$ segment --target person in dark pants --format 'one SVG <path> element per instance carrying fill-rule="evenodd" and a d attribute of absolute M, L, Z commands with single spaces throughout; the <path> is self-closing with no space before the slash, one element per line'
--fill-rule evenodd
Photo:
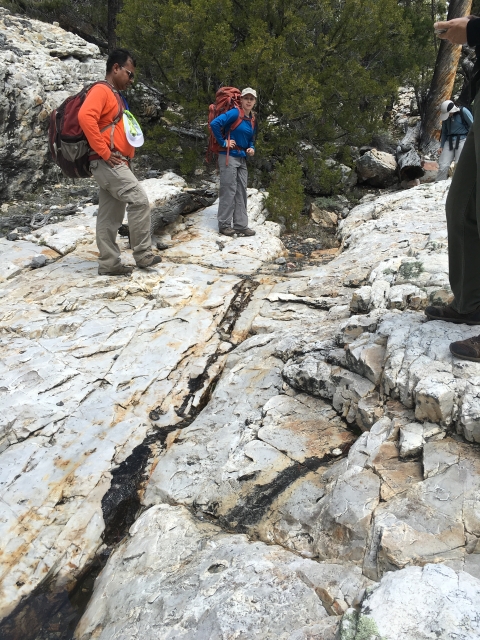
<path fill-rule="evenodd" d="M 444 307 L 428 306 L 424 312 L 429 319 L 469 325 L 480 325 L 480 100 L 475 100 L 473 115 L 474 119 L 453 177 L 446 203 L 449 255 L 449 277 L 454 299 L 451 305 Z M 455 44 L 463 44 L 467 42 L 471 46 L 477 46 L 477 60 L 480 60 L 480 18 L 465 17 L 435 24 L 435 30 L 447 29 L 438 36 Z M 480 363 L 480 335 L 468 339 L 451 343 L 450 350 L 454 356 Z M 480 86 L 480 66 L 472 71 L 472 98 Z"/>
<path fill-rule="evenodd" d="M 237 235 L 246 236 L 252 236 L 257 233 L 248 227 L 247 204 L 247 182 L 248 174 L 246 162 L 247 155 L 252 157 L 255 153 L 254 142 L 254 133 L 252 111 L 256 101 L 256 91 L 248 87 L 241 92 L 241 105 L 244 115 L 243 120 L 239 126 L 230 131 L 230 139 L 225 139 L 224 134 L 238 120 L 240 113 L 238 109 L 232 109 L 213 119 L 210 124 L 213 133 L 217 141 L 225 150 L 220 152 L 218 158 L 220 174 L 220 184 L 218 216 L 219 233 L 229 236 Z M 228 162 L 227 161 L 227 147 L 229 147 Z"/>

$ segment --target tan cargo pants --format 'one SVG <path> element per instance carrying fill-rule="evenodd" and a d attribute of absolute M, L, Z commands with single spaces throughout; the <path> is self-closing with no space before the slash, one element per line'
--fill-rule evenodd
<path fill-rule="evenodd" d="M 130 243 L 133 250 L 133 256 L 136 262 L 142 259 L 146 253 L 151 252 L 150 217 L 150 206 L 147 195 L 126 163 L 112 168 L 104 160 L 95 160 L 90 163 L 91 171 L 100 188 L 98 214 L 96 228 L 96 240 L 99 252 L 99 270 L 108 272 L 115 269 L 121 264 L 120 251 L 116 241 L 118 230 L 123 221 L 127 204 L 128 204 L 128 221 L 130 236 Z"/>

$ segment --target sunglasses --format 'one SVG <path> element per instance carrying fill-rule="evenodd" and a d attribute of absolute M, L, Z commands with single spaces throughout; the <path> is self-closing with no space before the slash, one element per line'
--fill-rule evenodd
<path fill-rule="evenodd" d="M 133 73 L 125 68 L 126 67 L 122 66 L 120 67 L 125 70 L 128 75 L 129 79 L 133 81 L 134 77 L 134 73 Z"/>

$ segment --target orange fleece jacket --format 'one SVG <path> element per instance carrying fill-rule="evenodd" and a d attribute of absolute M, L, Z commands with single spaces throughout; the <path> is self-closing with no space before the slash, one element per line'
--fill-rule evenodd
<path fill-rule="evenodd" d="M 87 139 L 92 150 L 105 160 L 109 160 L 111 153 L 110 145 L 111 139 L 111 127 L 101 134 L 101 129 L 113 122 L 118 113 L 118 101 L 113 91 L 106 85 L 99 84 L 94 86 L 89 92 L 78 114 L 79 123 Z M 130 159 L 134 157 L 135 150 L 129 143 L 126 137 L 122 117 L 114 130 L 114 149 Z"/>

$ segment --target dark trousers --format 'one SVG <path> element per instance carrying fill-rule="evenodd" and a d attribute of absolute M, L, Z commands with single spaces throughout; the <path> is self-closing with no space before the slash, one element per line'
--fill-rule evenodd
<path fill-rule="evenodd" d="M 446 211 L 448 232 L 449 274 L 450 283 L 454 298 L 453 307 L 460 313 L 469 313 L 480 307 L 480 96 L 477 96 L 474 106 L 474 122 L 468 135 L 453 176 L 446 203 Z"/>

